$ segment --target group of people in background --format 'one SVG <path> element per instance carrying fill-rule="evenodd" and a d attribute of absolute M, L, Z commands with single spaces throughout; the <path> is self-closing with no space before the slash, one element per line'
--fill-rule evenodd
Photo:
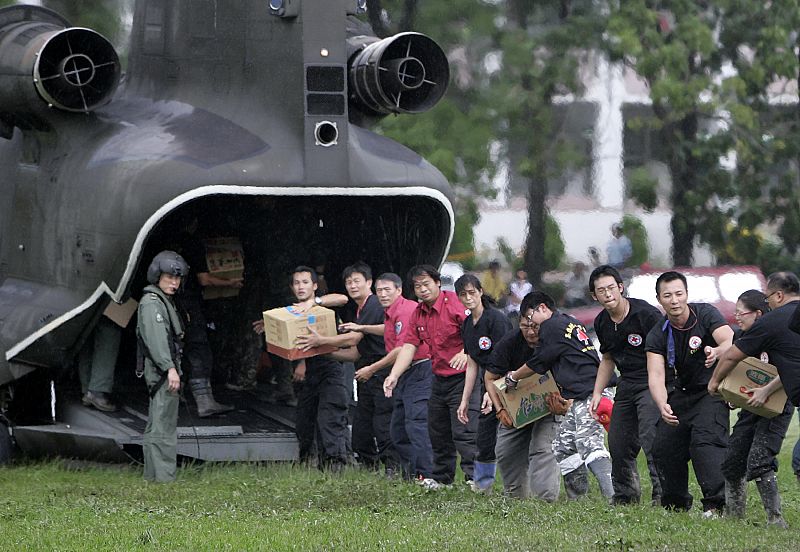
<path fill-rule="evenodd" d="M 336 309 L 342 319 L 337 336 L 323 336 L 312 329 L 296 343 L 303 352 L 327 345 L 335 351 L 292 362 L 292 376 L 297 389 L 297 433 L 301 461 L 335 472 L 351 464 L 412 480 L 431 490 L 454 484 L 458 458 L 466 483 L 475 491 L 491 492 L 498 467 L 506 495 L 556 501 L 562 485 L 569 499 L 588 494 L 590 473 L 597 481 L 601 493 L 612 505 L 640 502 L 641 487 L 636 458 L 643 450 L 652 487 L 651 501 L 670 509 L 689 510 L 692 506 L 688 469 L 690 459 L 701 492 L 704 517 L 744 515 L 747 481 L 755 481 L 770 524 L 785 527 L 776 478 L 778 454 L 795 406 L 800 405 L 800 283 L 794 273 L 780 272 L 768 276 L 766 289 L 744 292 L 736 304 L 737 334 L 712 304 L 691 302 L 685 276 L 670 270 L 658 276 L 654 292 L 664 314 L 645 301 L 627 297 L 620 271 L 610 264 L 596 267 L 585 282 L 592 298 L 604 308 L 593 321 L 600 351 L 581 322 L 559 310 L 550 295 L 534 289 L 519 272 L 510 292 L 511 317 L 497 308 L 487 285 L 498 287 L 492 266 L 483 279 L 467 273 L 455 281 L 455 291 L 442 289 L 440 272 L 430 265 L 413 266 L 405 280 L 416 300 L 404 298 L 402 277 L 390 272 L 374 277 L 370 267 L 361 261 L 346 268 L 341 276 L 347 294 L 317 294 L 319 279 L 315 269 L 301 265 L 292 270 L 290 284 L 297 313 L 318 305 Z M 144 374 L 151 392 L 150 419 L 145 435 L 145 476 L 159 481 L 173 478 L 176 408 L 171 401 L 180 382 L 176 346 L 184 332 L 171 301 L 190 268 L 177 253 L 163 252 L 153 260 L 139 314 L 138 332 L 144 349 Z M 774 363 L 780 376 L 763 387 L 751 389 L 750 405 L 761 406 L 782 386 L 789 398 L 781 415 L 768 419 L 743 409 L 729 436 L 729 406 L 717 394 L 721 380 L 746 356 Z M 550 372 L 559 390 L 546 398 L 549 414 L 518 428 L 500 395 L 517 387 L 523 378 Z M 347 394 L 354 376 L 359 400 L 353 408 Z M 342 363 L 354 362 L 355 372 L 347 376 Z M 613 414 L 606 418 L 613 398 Z"/>

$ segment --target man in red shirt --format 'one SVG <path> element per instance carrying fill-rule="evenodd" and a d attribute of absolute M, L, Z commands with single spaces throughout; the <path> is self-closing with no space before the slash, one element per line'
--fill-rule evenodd
<path fill-rule="evenodd" d="M 389 433 L 393 444 L 400 458 L 404 476 L 421 480 L 431 478 L 433 457 L 428 429 L 428 402 L 430 395 L 432 375 L 430 357 L 427 346 L 423 344 L 415 351 L 410 367 L 398 379 L 391 395 L 394 401 Z M 410 326 L 410 319 L 417 306 L 417 302 L 402 297 L 402 279 L 395 273 L 384 273 L 376 279 L 375 294 L 384 310 L 384 324 L 380 328 L 385 344 L 386 355 L 378 361 L 363 367 L 360 371 L 371 374 L 393 365 L 402 347 L 405 333 Z M 374 326 L 363 326 L 355 331 L 373 332 Z"/>
<path fill-rule="evenodd" d="M 413 281 L 414 291 L 420 302 L 412 314 L 409 326 L 403 338 L 404 343 L 398 354 L 391 372 L 384 382 L 384 391 L 391 396 L 401 375 L 409 369 L 417 351 L 422 345 L 427 345 L 430 350 L 433 378 L 428 406 L 428 429 L 433 452 L 433 465 L 432 476 L 421 481 L 426 488 L 437 489 L 454 481 L 457 452 L 461 457 L 461 467 L 467 481 L 472 481 L 474 460 L 477 452 L 476 438 L 479 404 L 478 385 L 474 389 L 468 408 L 473 414 L 466 425 L 459 424 L 457 416 L 465 381 L 468 358 L 464 353 L 461 335 L 461 326 L 468 315 L 454 292 L 441 290 L 440 273 L 431 265 L 417 265 L 409 271 L 408 280 Z"/>

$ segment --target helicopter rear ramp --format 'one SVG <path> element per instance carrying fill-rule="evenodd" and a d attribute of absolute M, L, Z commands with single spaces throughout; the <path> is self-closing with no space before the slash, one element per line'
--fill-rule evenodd
<path fill-rule="evenodd" d="M 267 402 L 258 391 L 218 393 L 218 400 L 236 406 L 232 412 L 208 418 L 199 418 L 193 403 L 181 400 L 178 424 L 178 455 L 185 458 L 206 461 L 292 461 L 298 458 L 298 446 L 294 431 L 295 408 Z M 27 457 L 57 456 L 98 461 L 122 462 L 141 459 L 142 438 L 147 420 L 147 397 L 139 393 L 127 394 L 124 403 L 117 412 L 107 413 L 81 405 L 80 400 L 68 399 L 61 407 L 60 423 L 50 425 L 18 426 L 14 428 L 14 436 L 18 446 Z"/>

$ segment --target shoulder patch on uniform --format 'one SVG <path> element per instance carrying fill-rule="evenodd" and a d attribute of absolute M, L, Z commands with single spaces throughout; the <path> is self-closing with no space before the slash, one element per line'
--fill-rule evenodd
<path fill-rule="evenodd" d="M 403 326 L 403 325 L 402 321 L 399 320 L 395 322 L 395 334 L 398 335 L 402 332 Z"/>
<path fill-rule="evenodd" d="M 157 323 L 163 323 L 164 321 L 164 319 L 160 313 L 156 313 L 156 317 L 155 318 Z"/>
<path fill-rule="evenodd" d="M 492 345 L 492 340 L 487 336 L 483 336 L 479 338 L 478 343 L 480 349 L 485 351 L 486 350 L 490 349 Z"/>
<path fill-rule="evenodd" d="M 769 356 L 767 352 L 762 352 L 760 355 L 760 359 L 762 362 L 769 363 Z"/>

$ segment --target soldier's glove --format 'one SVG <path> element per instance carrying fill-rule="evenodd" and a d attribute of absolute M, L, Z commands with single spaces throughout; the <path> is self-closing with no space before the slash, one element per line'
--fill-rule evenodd
<path fill-rule="evenodd" d="M 559 392 L 554 392 L 546 395 L 545 401 L 549 411 L 555 415 L 565 415 L 571 406 L 573 401 L 564 399 Z"/>
<path fill-rule="evenodd" d="M 516 390 L 519 380 L 513 379 L 512 372 L 508 372 L 505 376 L 506 391 L 511 390 Z"/>
<path fill-rule="evenodd" d="M 513 429 L 513 421 L 510 416 L 509 412 L 504 408 L 502 408 L 497 411 L 496 416 L 497 420 L 505 427 L 509 429 Z"/>

